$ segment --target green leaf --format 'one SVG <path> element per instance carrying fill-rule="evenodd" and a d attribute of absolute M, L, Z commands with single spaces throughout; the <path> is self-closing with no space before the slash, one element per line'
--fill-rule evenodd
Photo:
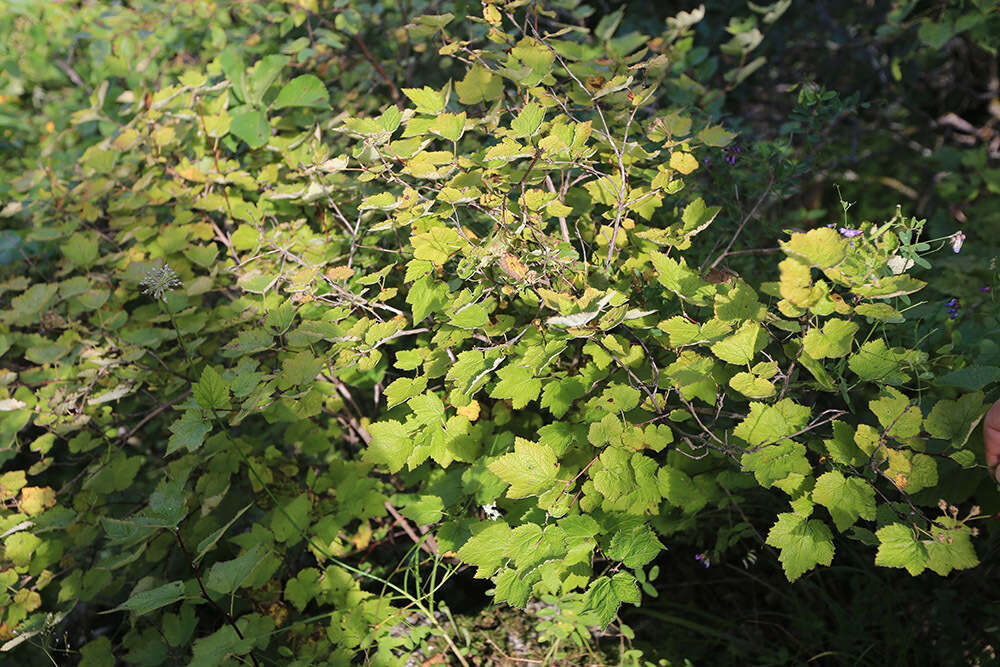
<path fill-rule="evenodd" d="M 792 235 L 789 241 L 782 241 L 781 246 L 785 253 L 811 266 L 823 269 L 833 267 L 841 263 L 846 255 L 846 243 L 836 229 L 825 227 L 820 227 L 804 233 L 796 233 Z"/>
<path fill-rule="evenodd" d="M 867 462 L 869 457 L 862 452 L 856 443 L 854 429 L 849 425 L 841 421 L 837 420 L 832 423 L 834 438 L 823 441 L 833 461 L 846 465 L 859 466 Z"/>
<path fill-rule="evenodd" d="M 235 44 L 228 46 L 219 56 L 219 59 L 223 72 L 232 85 L 233 93 L 242 101 L 247 101 L 246 78 L 246 69 L 242 57 L 242 46 Z"/>
<path fill-rule="evenodd" d="M 429 314 L 443 310 L 447 302 L 447 287 L 440 283 L 432 281 L 429 276 L 424 276 L 414 282 L 409 290 L 405 301 L 411 305 L 413 322 L 415 324 L 424 320 Z"/>
<path fill-rule="evenodd" d="M 209 551 L 215 547 L 219 540 L 238 519 L 248 510 L 254 505 L 250 503 L 237 512 L 227 523 L 197 544 L 196 555 L 193 562 L 198 563 Z"/>
<path fill-rule="evenodd" d="M 316 75 L 306 74 L 294 78 L 281 89 L 272 106 L 275 109 L 295 107 L 329 108 L 329 95 L 323 83 Z"/>
<path fill-rule="evenodd" d="M 497 376 L 500 380 L 490 392 L 489 397 L 500 399 L 511 399 L 513 408 L 518 410 L 524 407 L 531 401 L 537 398 L 541 389 L 541 380 L 535 377 L 530 369 L 509 364 L 497 371 Z"/>
<path fill-rule="evenodd" d="M 234 655 L 243 655 L 250 652 L 254 643 L 252 638 L 241 639 L 234 628 L 230 625 L 223 625 L 220 629 L 208 636 L 200 638 L 194 642 L 192 660 L 187 667 L 217 667 L 224 664 L 227 657 Z"/>
<path fill-rule="evenodd" d="M 876 416 L 888 436 L 899 439 L 913 437 L 920 433 L 923 416 L 918 405 L 894 388 L 888 387 L 881 398 L 869 402 L 869 407 Z"/>
<path fill-rule="evenodd" d="M 716 206 L 708 207 L 702 198 L 698 197 L 687 205 L 682 214 L 683 230 L 686 235 L 693 235 L 698 233 L 708 227 L 713 221 L 721 210 L 721 206 Z"/>
<path fill-rule="evenodd" d="M 171 604 L 185 597 L 185 586 L 183 581 L 174 581 L 150 590 L 131 595 L 127 600 L 111 611 L 127 610 L 136 616 L 141 616 L 155 610 Z"/>
<path fill-rule="evenodd" d="M 536 103 L 532 102 L 525 105 L 517 117 L 512 120 L 511 125 L 511 129 L 515 138 L 526 138 L 534 136 L 538 131 L 544 118 L 544 110 Z"/>
<path fill-rule="evenodd" d="M 814 359 L 835 358 L 842 357 L 850 353 L 853 338 L 859 327 L 856 323 L 838 319 L 831 319 L 825 323 L 821 330 L 816 328 L 810 329 L 803 338 L 803 342 L 806 354 Z"/>
<path fill-rule="evenodd" d="M 265 94 L 284 68 L 290 61 L 289 56 L 272 54 L 263 57 L 255 66 L 253 71 L 250 75 L 248 94 L 250 103 L 256 106 L 260 105 Z"/>
<path fill-rule="evenodd" d="M 730 364 L 743 365 L 749 364 L 757 353 L 764 348 L 767 342 L 767 338 L 761 326 L 754 322 L 748 322 L 732 335 L 712 345 L 710 349 L 716 356 Z"/>
<path fill-rule="evenodd" d="M 424 374 L 414 378 L 402 377 L 395 379 L 385 390 L 386 402 L 386 408 L 389 409 L 395 406 L 403 403 L 423 392 L 427 386 L 427 378 Z"/>
<path fill-rule="evenodd" d="M 978 391 L 988 385 L 1000 381 L 1000 368 L 993 366 L 976 366 L 948 372 L 934 379 L 936 383 L 958 387 L 970 392 Z"/>
<path fill-rule="evenodd" d="M 970 528 L 956 525 L 955 529 L 947 530 L 932 525 L 931 530 L 931 538 L 926 545 L 928 556 L 927 567 L 941 576 L 946 576 L 954 570 L 970 569 L 979 565 L 979 560 L 972 545 Z M 951 525 L 956 524 L 953 518 L 943 518 L 944 523 Z"/>
<path fill-rule="evenodd" d="M 594 487 L 604 496 L 604 509 L 626 512 L 630 514 L 649 514 L 655 512 L 661 499 L 656 481 L 657 463 L 639 452 L 632 454 L 621 447 L 611 446 L 605 449 L 599 457 L 600 467 L 592 475 Z"/>
<path fill-rule="evenodd" d="M 776 388 L 774 384 L 767 379 L 761 378 L 747 372 L 739 372 L 730 379 L 730 386 L 737 391 L 749 398 L 756 399 L 768 398 L 776 393 Z"/>
<path fill-rule="evenodd" d="M 706 505 L 709 499 L 708 494 L 697 486 L 688 474 L 676 467 L 666 464 L 659 469 L 657 474 L 658 488 L 662 496 L 672 505 L 680 508 L 687 514 L 695 514 Z"/>
<path fill-rule="evenodd" d="M 439 92 L 425 85 L 422 89 L 412 88 L 403 88 L 402 91 L 408 98 L 416 104 L 416 110 L 421 113 L 432 115 L 438 114 L 444 111 L 445 105 L 444 96 Z"/>
<path fill-rule="evenodd" d="M 464 133 L 467 118 L 465 111 L 458 114 L 446 113 L 439 114 L 432 125 L 431 130 L 443 138 L 456 143 L 461 138 Z"/>
<path fill-rule="evenodd" d="M 807 520 L 795 514 L 782 512 L 770 530 L 765 544 L 778 548 L 780 552 L 779 558 L 789 581 L 794 581 L 818 564 L 830 565 L 834 554 L 831 530 L 821 521 L 813 519 Z"/>
<path fill-rule="evenodd" d="M 226 595 L 235 592 L 249 576 L 253 571 L 267 556 L 266 551 L 259 544 L 234 559 L 213 564 L 209 571 L 205 580 L 205 585 L 207 589 Z"/>
<path fill-rule="evenodd" d="M 445 418 L 445 407 L 440 397 L 432 392 L 426 392 L 413 397 L 408 402 L 409 407 L 413 410 L 415 417 L 422 423 L 428 425 L 439 424 L 443 422 Z"/>
<path fill-rule="evenodd" d="M 503 95 L 503 84 L 501 78 L 495 75 L 490 71 L 480 65 L 473 65 L 467 72 L 464 78 L 455 84 L 455 89 L 462 104 L 469 105 L 496 100 Z"/>
<path fill-rule="evenodd" d="M 312 384 L 323 367 L 323 360 L 316 357 L 306 349 L 296 354 L 285 358 L 282 362 L 282 370 L 278 377 L 278 388 L 285 390 L 295 386 Z"/>
<path fill-rule="evenodd" d="M 646 524 L 641 524 L 630 529 L 624 529 L 616 532 L 606 553 L 609 557 L 620 561 L 628 568 L 636 569 L 644 566 L 653 560 L 664 547 L 651 529 Z"/>
<path fill-rule="evenodd" d="M 457 552 L 456 556 L 464 562 L 477 567 L 474 578 L 487 578 L 493 575 L 502 565 L 507 553 L 511 532 L 510 528 L 504 521 L 498 521 L 487 524 L 469 539 Z"/>
<path fill-rule="evenodd" d="M 290 602 L 301 612 L 314 597 L 322 590 L 319 584 L 321 573 L 316 568 L 304 568 L 294 577 L 287 581 L 284 590 L 284 599 Z"/>
<path fill-rule="evenodd" d="M 936 403 L 925 420 L 924 427 L 932 437 L 950 441 L 953 447 L 958 448 L 964 446 L 972 432 L 986 413 L 986 406 L 983 402 L 983 393 L 978 391 L 963 396 L 956 400 L 941 400 Z"/>
<path fill-rule="evenodd" d="M 676 295 L 682 300 L 697 306 L 708 305 L 710 299 L 717 291 L 716 286 L 704 280 L 694 271 L 688 267 L 683 256 L 679 262 L 661 253 L 651 251 L 650 259 L 658 273 L 658 279 L 661 284 Z"/>
<path fill-rule="evenodd" d="M 722 126 L 712 126 L 702 130 L 697 134 L 697 138 L 707 146 L 718 147 L 723 147 L 729 145 L 736 134 L 725 130 Z"/>
<path fill-rule="evenodd" d="M 919 574 L 926 568 L 929 558 L 928 551 L 924 544 L 915 539 L 912 529 L 905 525 L 897 523 L 893 523 L 876 531 L 876 535 L 880 543 L 875 558 L 875 564 L 883 567 L 905 568 L 913 577 Z"/>
<path fill-rule="evenodd" d="M 791 477 L 790 482 L 810 474 L 812 469 L 805 455 L 805 447 L 798 443 L 786 440 L 779 443 L 774 443 L 762 446 L 756 451 L 743 454 L 740 461 L 742 466 L 753 473 L 759 484 L 767 488 L 777 484 L 782 487 L 779 483 Z"/>
<path fill-rule="evenodd" d="M 263 110 L 243 107 L 233 114 L 230 126 L 230 132 L 238 138 L 242 140 L 252 149 L 260 148 L 266 145 L 271 132 L 266 113 Z"/>
<path fill-rule="evenodd" d="M 518 437 L 515 441 L 514 451 L 505 455 L 488 465 L 488 469 L 510 485 L 506 496 L 512 498 L 520 498 L 539 495 L 547 490 L 556 482 L 559 465 L 554 452 L 547 445 L 535 443 Z"/>
<path fill-rule="evenodd" d="M 614 620 L 622 602 L 628 602 L 638 605 L 641 599 L 639 590 L 634 577 L 626 572 L 618 572 L 611 578 L 603 576 L 592 581 L 584 597 L 584 613 L 594 613 L 600 627 L 604 628 Z"/>
<path fill-rule="evenodd" d="M 828 509 L 838 531 L 842 532 L 854 524 L 859 517 L 868 520 L 875 520 L 875 491 L 863 479 L 856 477 L 845 478 L 839 471 L 831 471 L 819 476 L 812 492 L 812 499 Z"/>
<path fill-rule="evenodd" d="M 542 407 L 546 408 L 557 418 L 563 417 L 575 401 L 585 395 L 586 389 L 579 378 L 572 377 L 548 382 L 543 388 L 540 403 Z"/>
<path fill-rule="evenodd" d="M 187 410 L 168 427 L 172 434 L 168 441 L 166 454 L 170 455 L 183 447 L 193 452 L 203 444 L 205 437 L 211 430 L 211 426 L 198 410 Z"/>
<path fill-rule="evenodd" d="M 770 443 L 777 443 L 792 435 L 808 423 L 811 412 L 809 408 L 796 404 L 793 400 L 786 398 L 772 405 L 755 402 L 750 402 L 750 413 L 732 432 L 754 447 Z"/>
<path fill-rule="evenodd" d="M 303 537 L 309 526 L 309 515 L 311 504 L 308 494 L 304 493 L 296 497 L 287 499 L 280 503 L 273 511 L 270 526 L 272 532 L 277 542 L 284 542 L 291 546 L 298 543 Z"/>
<path fill-rule="evenodd" d="M 938 23 L 928 18 L 921 21 L 917 34 L 918 39 L 925 44 L 935 50 L 940 49 L 955 35 L 953 25 L 948 19 Z"/>
<path fill-rule="evenodd" d="M 766 307 L 759 301 L 757 293 L 743 281 L 739 281 L 733 286 L 727 287 L 719 286 L 719 293 L 714 302 L 715 318 L 726 322 L 750 320 L 759 321 L 765 317 Z"/>
<path fill-rule="evenodd" d="M 393 420 L 371 423 L 367 429 L 371 436 L 371 441 L 368 445 L 363 456 L 364 460 L 372 463 L 385 465 L 390 473 L 395 473 L 401 470 L 406 461 L 413 452 L 414 445 L 409 432 L 401 423 Z"/>
<path fill-rule="evenodd" d="M 207 366 L 203 369 L 200 379 L 192 388 L 193 396 L 200 406 L 206 410 L 221 409 L 226 409 L 230 407 L 229 394 L 229 389 L 222 377 L 212 366 Z"/>
<path fill-rule="evenodd" d="M 848 361 L 848 366 L 860 379 L 894 385 L 902 384 L 908 377 L 902 366 L 906 358 L 905 352 L 901 351 L 896 348 L 889 349 L 883 339 L 877 339 L 863 344 L 857 352 L 851 355 Z"/>

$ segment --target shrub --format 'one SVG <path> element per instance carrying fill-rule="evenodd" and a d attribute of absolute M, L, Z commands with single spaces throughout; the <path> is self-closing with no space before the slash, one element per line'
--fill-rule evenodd
<path fill-rule="evenodd" d="M 297 8 L 266 4 L 254 12 L 272 19 L 256 58 L 234 43 L 147 90 L 124 90 L 109 103 L 109 84 L 99 85 L 61 141 L 84 148 L 76 160 L 24 172 L 6 209 L 28 261 L 13 265 L 5 283 L 0 449 L 6 589 L 5 651 L 71 632 L 86 661 L 209 664 L 275 655 L 289 664 L 400 664 L 433 633 L 465 665 L 461 641 L 437 610 L 441 588 L 462 567 L 491 582 L 493 600 L 521 608 L 536 597 L 551 603 L 550 636 L 586 644 L 592 627 L 615 623 L 621 605 L 655 593 L 656 558 L 713 510 L 763 499 L 773 520 L 766 535 L 790 581 L 831 560 L 845 539 L 868 545 L 875 565 L 943 575 L 978 564 L 972 541 L 979 508 L 959 511 L 956 482 L 983 474 L 968 441 L 985 409 L 982 377 L 908 339 L 907 312 L 924 283 L 907 272 L 956 237 L 922 239 L 924 222 L 897 211 L 878 223 L 839 218 L 783 232 L 776 268 L 768 255 L 750 255 L 739 275 L 727 267 L 757 209 L 713 237 L 713 189 L 698 175 L 734 154 L 736 135 L 717 119 L 724 96 L 761 66 L 749 57 L 762 37 L 754 19 L 735 19 L 722 53 L 735 61 L 715 89 L 694 38 L 702 11 L 681 12 L 658 38 L 619 31 L 620 11 L 585 30 L 576 3 L 509 3 L 456 14 L 396 15 L 398 44 L 443 57 L 434 85 L 394 88 L 379 106 L 345 88 L 330 90 L 321 76 L 330 39 L 366 45 L 356 7 L 329 22 L 315 3 Z M 129 616 L 110 636 L 74 630 L 100 626 L 99 612 Z M 408 555 L 383 550 L 398 525 L 414 543 Z M 834 99 L 809 87 L 798 99 L 803 110 Z M 712 525 L 720 543 L 734 537 L 733 525 Z M 791 157 L 773 152 L 774 163 L 794 175 Z M 776 171 L 758 194 L 757 205 L 771 197 Z M 373 64 L 372 81 L 392 80 Z"/>

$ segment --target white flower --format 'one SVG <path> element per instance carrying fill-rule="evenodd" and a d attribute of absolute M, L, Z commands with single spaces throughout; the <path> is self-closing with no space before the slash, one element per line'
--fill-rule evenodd
<path fill-rule="evenodd" d="M 498 520 L 501 516 L 500 512 L 497 509 L 495 503 L 490 503 L 490 504 L 482 506 L 482 509 L 488 519 L 493 520 Z"/>
<path fill-rule="evenodd" d="M 966 238 L 965 234 L 960 231 L 951 236 L 951 242 L 954 253 L 959 253 L 963 245 Z"/>
<path fill-rule="evenodd" d="M 144 293 L 151 296 L 155 299 L 165 301 L 165 294 L 175 288 L 180 287 L 182 283 L 174 270 L 164 263 L 162 266 L 152 268 L 146 274 L 140 284 L 144 289 Z"/>

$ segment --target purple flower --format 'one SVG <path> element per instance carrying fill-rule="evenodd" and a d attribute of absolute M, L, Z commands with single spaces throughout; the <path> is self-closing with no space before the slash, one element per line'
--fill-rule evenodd
<path fill-rule="evenodd" d="M 852 238 L 860 235 L 864 232 L 862 230 L 845 228 L 839 228 L 840 234 L 848 238 Z"/>
<path fill-rule="evenodd" d="M 701 562 L 705 568 L 709 568 L 711 564 L 708 556 L 704 553 L 700 553 L 695 555 L 695 560 Z"/>
<path fill-rule="evenodd" d="M 991 288 L 989 286 L 979 287 L 979 291 L 982 292 L 987 293 L 985 292 L 990 292 Z"/>
<path fill-rule="evenodd" d="M 948 308 L 953 308 L 957 306 L 959 302 L 958 298 L 953 298 L 947 302 L 946 301 L 946 305 L 950 307 Z"/>

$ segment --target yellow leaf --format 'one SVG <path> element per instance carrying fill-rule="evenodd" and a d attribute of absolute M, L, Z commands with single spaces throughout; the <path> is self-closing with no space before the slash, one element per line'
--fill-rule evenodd
<path fill-rule="evenodd" d="M 480 404 L 474 398 L 468 405 L 456 408 L 456 413 L 469 419 L 470 422 L 474 422 L 478 419 L 480 412 Z"/>
<path fill-rule="evenodd" d="M 670 167 L 683 174 L 689 174 L 698 168 L 698 160 L 691 154 L 686 152 L 678 151 L 672 153 L 669 162 Z"/>
<path fill-rule="evenodd" d="M 53 506 L 56 501 L 56 495 L 53 489 L 49 487 L 26 487 L 21 490 L 21 499 L 19 503 L 20 511 L 29 516 L 33 516 L 42 512 L 46 509 Z"/>
<path fill-rule="evenodd" d="M 340 266 L 338 267 L 333 267 L 328 270 L 326 274 L 331 280 L 342 280 L 347 279 L 354 275 L 355 272 L 353 268 L 345 266 Z"/>

